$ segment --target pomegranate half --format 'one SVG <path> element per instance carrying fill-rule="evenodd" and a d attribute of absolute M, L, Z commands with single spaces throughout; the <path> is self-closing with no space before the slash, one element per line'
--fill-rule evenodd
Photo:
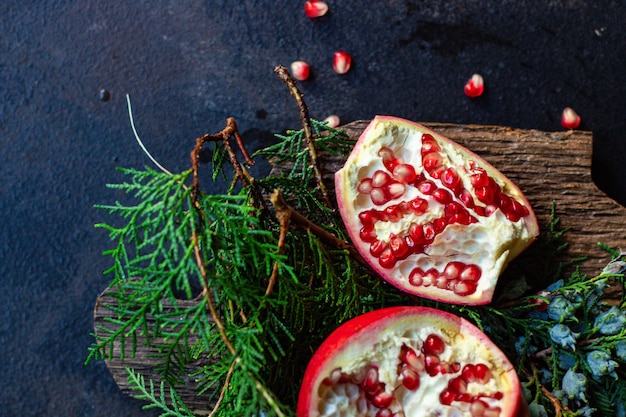
<path fill-rule="evenodd" d="M 515 369 L 505 355 L 475 326 L 464 319 L 442 311 L 426 307 L 408 306 L 386 308 L 361 315 L 343 324 L 328 337 L 314 354 L 305 372 L 298 400 L 297 417 L 329 416 L 410 417 L 420 416 L 497 417 L 529 416 L 528 410 Z"/>
<path fill-rule="evenodd" d="M 354 244 L 359 252 L 382 278 L 405 292 L 427 298 L 450 303 L 473 305 L 487 304 L 491 301 L 498 278 L 508 263 L 529 245 L 539 234 L 537 219 L 530 205 L 518 187 L 488 163 L 462 146 L 419 124 L 394 117 L 376 116 L 362 133 L 343 168 L 334 175 L 339 211 Z"/>

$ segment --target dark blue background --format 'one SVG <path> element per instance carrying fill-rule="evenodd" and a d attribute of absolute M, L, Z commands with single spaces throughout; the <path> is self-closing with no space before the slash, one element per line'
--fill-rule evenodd
<path fill-rule="evenodd" d="M 325 18 L 313 21 L 303 16 L 302 1 L 199 1 L 7 0 L 0 2 L 0 132 L 1 143 L 0 186 L 0 359 L 0 416 L 136 416 L 140 405 L 120 394 L 102 361 L 82 366 L 91 340 L 93 304 L 110 279 L 101 274 L 109 262 L 100 253 L 110 246 L 106 234 L 92 225 L 109 219 L 92 206 L 125 198 L 104 185 L 122 180 L 116 166 L 140 168 L 150 163 L 132 138 L 124 95 L 131 95 L 138 130 L 150 151 L 171 171 L 189 167 L 189 152 L 197 136 L 221 130 L 227 116 L 235 117 L 251 150 L 271 140 L 273 133 L 299 126 L 297 109 L 285 87 L 273 73 L 274 66 L 302 58 L 311 64 L 314 77 L 300 85 L 314 118 L 337 114 L 345 122 L 385 113 L 420 121 L 490 124 L 545 130 L 560 130 L 560 112 L 566 105 L 575 108 L 583 118 L 583 128 L 595 133 L 593 171 L 598 186 L 624 205 L 626 201 L 623 161 L 626 120 L 626 2 L 569 0 L 464 1 L 394 0 L 384 2 L 328 1 L 331 11 Z M 476 71 L 485 77 L 486 95 L 473 101 L 463 95 L 462 85 Z M 353 69 L 345 76 L 336 75 L 331 68 L 332 53 L 341 48 L 353 54 Z M 111 92 L 108 102 L 98 99 L 101 88 Z M 267 166 L 260 165 L 254 173 L 261 174 Z"/>

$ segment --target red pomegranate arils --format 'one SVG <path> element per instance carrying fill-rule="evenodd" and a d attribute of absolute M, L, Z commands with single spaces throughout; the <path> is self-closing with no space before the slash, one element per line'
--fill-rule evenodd
<path fill-rule="evenodd" d="M 309 64 L 304 61 L 293 61 L 290 66 L 292 75 L 296 80 L 303 81 L 308 79 L 310 74 L 310 68 Z"/>
<path fill-rule="evenodd" d="M 400 374 L 402 378 L 402 384 L 408 389 L 413 391 L 419 388 L 420 382 L 420 378 L 418 372 L 406 364 L 402 366 Z"/>
<path fill-rule="evenodd" d="M 328 12 L 328 6 L 326 2 L 318 0 L 313 0 L 305 2 L 304 7 L 305 14 L 310 18 L 315 18 L 320 17 L 324 15 Z"/>
<path fill-rule="evenodd" d="M 574 129 L 578 128 L 581 122 L 580 116 L 570 107 L 566 107 L 562 112 L 561 121 L 561 125 L 566 129 Z"/>
<path fill-rule="evenodd" d="M 352 58 L 350 54 L 344 51 L 336 51 L 333 56 L 333 68 L 336 73 L 341 75 L 345 74 L 350 70 L 351 66 L 351 62 Z"/>
<path fill-rule="evenodd" d="M 445 343 L 442 338 L 434 334 L 427 335 L 425 342 L 424 340 L 423 350 L 425 354 L 438 355 L 444 352 L 445 348 Z"/>
<path fill-rule="evenodd" d="M 483 94 L 484 90 L 484 82 L 483 77 L 479 74 L 473 74 L 471 78 L 467 81 L 464 87 L 464 92 L 468 97 L 473 98 L 479 97 Z"/>

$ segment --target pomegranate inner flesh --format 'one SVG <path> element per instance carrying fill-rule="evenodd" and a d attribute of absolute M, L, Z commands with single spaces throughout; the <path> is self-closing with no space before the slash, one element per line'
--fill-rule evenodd
<path fill-rule="evenodd" d="M 467 343 L 451 344 L 446 335 L 432 329 L 425 332 L 407 334 L 403 337 L 384 340 L 365 352 L 365 357 L 357 358 L 346 366 L 333 369 L 320 385 L 318 391 L 320 416 L 365 416 L 378 417 L 430 415 L 444 416 L 499 417 L 506 387 L 502 387 L 492 369 L 497 369 L 484 348 L 468 349 Z"/>

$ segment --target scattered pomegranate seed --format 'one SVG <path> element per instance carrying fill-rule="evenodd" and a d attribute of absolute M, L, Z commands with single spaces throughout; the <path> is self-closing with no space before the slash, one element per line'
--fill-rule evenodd
<path fill-rule="evenodd" d="M 338 127 L 340 123 L 340 119 L 339 116 L 335 115 L 331 115 L 326 118 L 323 121 L 327 123 L 328 127 L 333 128 L 334 128 Z"/>
<path fill-rule="evenodd" d="M 293 77 L 297 80 L 303 81 L 309 78 L 310 72 L 310 68 L 309 64 L 304 61 L 295 61 L 291 63 L 291 73 Z"/>
<path fill-rule="evenodd" d="M 351 60 L 352 58 L 350 54 L 344 51 L 338 51 L 334 53 L 333 60 L 333 68 L 336 73 L 341 75 L 346 73 L 350 70 L 351 64 Z"/>
<path fill-rule="evenodd" d="M 579 126 L 581 122 L 581 118 L 572 108 L 566 107 L 562 113 L 561 122 L 562 126 L 566 129 L 575 129 Z"/>
<path fill-rule="evenodd" d="M 320 17 L 324 15 L 328 12 L 328 6 L 326 2 L 317 0 L 309 1 L 304 3 L 304 8 L 306 15 L 310 18 L 315 18 Z"/>
<path fill-rule="evenodd" d="M 471 78 L 467 81 L 464 87 L 464 93 L 469 97 L 473 98 L 478 97 L 482 95 L 484 91 L 484 82 L 483 77 L 479 74 L 473 74 Z"/>

